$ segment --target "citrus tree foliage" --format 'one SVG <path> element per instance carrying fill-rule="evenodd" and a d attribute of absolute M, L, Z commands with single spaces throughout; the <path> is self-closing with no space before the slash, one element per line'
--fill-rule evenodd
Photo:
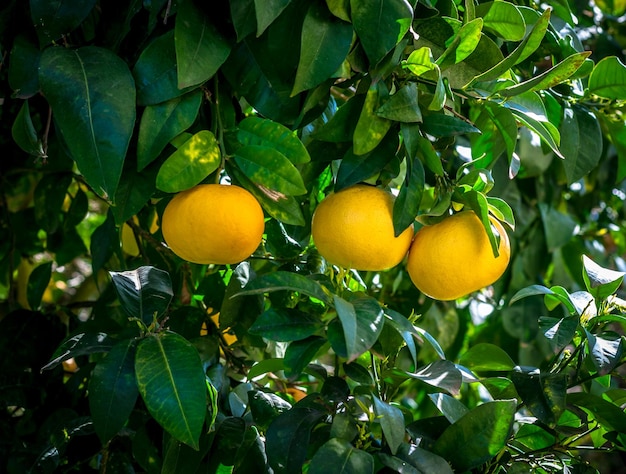
<path fill-rule="evenodd" d="M 1 386 L 0 451 L 3 472 L 311 472 L 553 472 L 576 467 L 584 472 L 620 466 L 626 444 L 623 271 L 626 158 L 624 2 L 393 0 L 82 1 L 10 0 L 1 6 L 0 311 Z M 395 232 L 444 219 L 451 209 L 472 208 L 481 218 L 496 249 L 489 213 L 507 224 L 513 255 L 508 271 L 495 285 L 451 303 L 434 301 L 418 293 L 401 264 L 386 272 L 363 272 L 327 265 L 310 240 L 311 214 L 326 194 L 362 182 L 393 190 L 397 197 L 393 212 Z M 249 259 L 237 265 L 194 265 L 180 260 L 163 245 L 159 221 L 172 195 L 203 182 L 233 182 L 249 190 L 262 205 L 267 219 L 263 243 Z"/>

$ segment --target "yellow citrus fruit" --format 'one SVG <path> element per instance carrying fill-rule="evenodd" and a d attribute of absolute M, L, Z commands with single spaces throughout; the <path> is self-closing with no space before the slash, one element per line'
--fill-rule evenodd
<path fill-rule="evenodd" d="M 177 194 L 168 204 L 163 214 L 161 225 L 163 236 L 170 249 L 181 258 L 194 263 L 207 264 L 227 264 L 238 263 L 251 255 L 260 244 L 264 230 L 264 216 L 261 206 L 253 195 L 237 185 L 202 184 Z"/>
<path fill-rule="evenodd" d="M 329 263 L 346 268 L 368 271 L 382 271 L 395 266 L 400 263 L 405 256 L 413 237 L 413 227 L 406 228 L 399 236 L 395 238 L 392 218 L 394 199 L 393 195 L 379 188 L 367 185 L 358 184 L 329 195 L 317 206 L 312 219 L 312 238 L 319 252 Z"/>
<path fill-rule="evenodd" d="M 140 250 L 137 243 L 134 232 L 130 226 L 126 223 L 122 224 L 121 237 L 121 247 L 124 252 L 129 255 L 135 257 L 140 254 Z"/>
<path fill-rule="evenodd" d="M 407 263 L 407 270 L 413 283 L 421 292 L 434 299 L 445 301 L 459 298 L 489 285 L 496 281 L 506 271 L 510 258 L 510 241 L 504 228 L 498 220 L 491 218 L 491 222 L 500 237 L 498 258 L 495 257 L 486 232 L 480 219 L 473 211 L 467 210 L 453 215 L 436 224 L 423 227 L 417 232 L 410 248 Z"/>

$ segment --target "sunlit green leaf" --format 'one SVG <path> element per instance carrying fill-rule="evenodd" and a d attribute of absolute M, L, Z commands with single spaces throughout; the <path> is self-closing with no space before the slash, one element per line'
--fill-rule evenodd
<path fill-rule="evenodd" d="M 626 67 L 619 58 L 613 56 L 609 56 L 604 58 L 596 64 L 589 78 L 588 88 L 589 92 L 598 96 L 610 99 L 623 99 L 626 86 Z"/>
<path fill-rule="evenodd" d="M 139 391 L 149 412 L 160 425 L 178 440 L 198 450 L 200 436 L 205 420 L 207 391 L 204 372 L 197 350 L 183 337 L 171 332 L 163 332 L 143 339 L 138 346 L 135 361 L 135 369 Z"/>
<path fill-rule="evenodd" d="M 478 371 L 511 371 L 515 366 L 515 364 L 509 355 L 501 348 L 493 344 L 485 343 L 481 343 L 473 346 L 461 356 L 460 363 L 473 370 Z"/>
<path fill-rule="evenodd" d="M 484 28 L 490 30 L 506 41 L 517 41 L 522 40 L 526 32 L 526 27 L 524 19 L 518 8 L 515 4 L 500 0 L 479 4 L 476 10 L 477 15 L 482 17 L 484 22 Z"/>

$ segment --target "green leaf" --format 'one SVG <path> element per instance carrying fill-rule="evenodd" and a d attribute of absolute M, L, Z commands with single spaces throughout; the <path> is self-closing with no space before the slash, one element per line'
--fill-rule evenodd
<path fill-rule="evenodd" d="M 174 29 L 154 39 L 141 53 L 132 71 L 137 87 L 137 105 L 151 105 L 167 101 L 180 96 L 189 91 L 189 88 L 179 89 L 174 35 Z"/>
<path fill-rule="evenodd" d="M 393 217 L 394 233 L 397 238 L 405 229 L 414 223 L 415 219 L 419 212 L 420 206 L 425 185 L 425 171 L 419 158 L 416 157 L 411 160 L 407 158 L 407 172 L 399 193 L 394 203 L 393 210 Z"/>
<path fill-rule="evenodd" d="M 155 191 L 155 178 L 159 168 L 153 167 L 149 167 L 140 172 L 134 167 L 127 167 L 122 175 L 116 194 L 115 199 L 116 205 L 111 208 L 116 224 L 121 225 L 126 221 L 139 212 L 152 196 Z"/>
<path fill-rule="evenodd" d="M 570 317 L 559 318 L 543 316 L 539 318 L 539 328 L 550 342 L 556 350 L 560 350 L 570 344 L 574 336 L 575 336 L 578 325 L 578 318 Z"/>
<path fill-rule="evenodd" d="M 135 362 L 135 368 L 138 388 L 149 412 L 159 424 L 175 438 L 195 449 L 199 448 L 199 439 L 205 421 L 207 392 L 204 372 L 197 350 L 183 337 L 171 332 L 162 332 L 143 339 L 138 345 Z"/>
<path fill-rule="evenodd" d="M 330 12 L 322 2 L 312 2 L 308 10 L 302 28 L 300 51 L 300 58 L 296 74 L 294 86 L 291 95 L 293 96 L 303 91 L 312 89 L 333 75 L 339 68 L 349 52 L 352 41 L 352 28 L 350 24 L 340 20 Z"/>
<path fill-rule="evenodd" d="M 408 31 L 413 17 L 413 10 L 407 0 L 350 0 L 351 17 L 354 29 L 372 66 L 376 64 L 389 52 L 396 46 Z"/>
<path fill-rule="evenodd" d="M 46 156 L 42 143 L 38 136 L 33 124 L 30 114 L 29 104 L 26 99 L 23 104 L 14 121 L 11 131 L 13 140 L 22 150 L 32 155 L 40 157 Z"/>
<path fill-rule="evenodd" d="M 389 321 L 392 325 L 402 336 L 410 350 L 414 359 L 414 362 L 416 362 L 412 340 L 411 336 L 413 336 L 423 343 L 423 340 L 427 340 L 437 354 L 441 359 L 445 359 L 445 353 L 435 338 L 425 330 L 412 324 L 408 319 L 401 314 L 385 307 L 385 313 L 386 321 Z"/>
<path fill-rule="evenodd" d="M 319 319 L 297 309 L 283 308 L 270 308 L 260 315 L 253 325 L 250 327 L 249 332 L 260 335 L 268 340 L 279 341 L 292 341 L 304 339 L 316 333 L 323 326 Z"/>
<path fill-rule="evenodd" d="M 418 91 L 417 84 L 412 81 L 401 87 L 401 88 L 379 107 L 376 113 L 379 116 L 393 121 L 410 123 L 422 121 L 422 116 L 418 100 Z"/>
<path fill-rule="evenodd" d="M 480 343 L 473 346 L 461 356 L 460 361 L 461 364 L 475 371 L 511 371 L 515 366 L 515 364 L 508 354 L 501 348 L 493 344 L 485 343 Z"/>
<path fill-rule="evenodd" d="M 336 438 L 331 438 L 319 448 L 311 460 L 308 472 L 310 474 L 373 474 L 375 465 L 374 458 L 367 452 L 356 448 L 347 441 Z"/>
<path fill-rule="evenodd" d="M 276 372 L 284 370 L 284 360 L 281 358 L 268 358 L 254 364 L 250 369 L 247 374 L 247 379 L 252 380 L 257 377 L 266 373 L 271 372 Z"/>
<path fill-rule="evenodd" d="M 487 102 L 481 109 L 480 114 L 474 124 L 482 133 L 470 137 L 472 141 L 472 157 L 478 160 L 475 166 L 487 167 L 498 159 L 504 153 L 510 163 L 516 148 L 518 131 L 517 123 L 513 114 L 509 109 Z"/>
<path fill-rule="evenodd" d="M 396 454 L 400 444 L 404 441 L 405 435 L 405 427 L 404 416 L 401 410 L 397 407 L 382 401 L 377 397 L 373 395 L 374 405 L 374 410 L 377 418 L 380 423 L 384 437 L 392 454 Z"/>
<path fill-rule="evenodd" d="M 420 127 L 416 124 L 401 124 L 402 139 L 407 152 L 407 156 L 411 158 L 417 155 L 429 170 L 439 177 L 444 175 L 441 159 L 435 150 L 433 144 L 426 138 L 421 135 Z"/>
<path fill-rule="evenodd" d="M 284 366 L 286 377 L 296 377 L 301 374 L 308 365 L 315 357 L 318 352 L 327 342 L 324 338 L 317 336 L 311 336 L 305 339 L 291 342 L 287 348 L 284 355 Z"/>
<path fill-rule="evenodd" d="M 230 44 L 223 36 L 207 15 L 195 6 L 193 1 L 188 0 L 180 3 L 176 16 L 175 27 L 175 46 L 178 77 L 178 88 L 183 89 L 203 83 L 212 77 L 226 60 L 231 50 Z"/>
<path fill-rule="evenodd" d="M 545 203 L 539 203 L 539 207 L 546 237 L 546 242 L 550 251 L 561 247 L 569 242 L 573 236 L 576 228 L 576 224 L 570 216 L 550 207 Z"/>
<path fill-rule="evenodd" d="M 458 394 L 460 390 L 462 381 L 462 376 L 460 370 L 451 362 L 447 360 L 438 360 L 423 367 L 416 372 L 403 372 L 403 375 L 419 380 L 432 386 L 445 390 L 454 395 Z"/>
<path fill-rule="evenodd" d="M 348 187 L 366 180 L 375 176 L 382 171 L 393 158 L 398 147 L 398 137 L 396 133 L 390 132 L 376 148 L 362 156 L 355 153 L 353 148 L 349 149 L 343 157 L 337 171 L 335 187 L 335 191 Z"/>
<path fill-rule="evenodd" d="M 455 423 L 466 414 L 470 411 L 462 402 L 451 396 L 443 393 L 436 393 L 432 394 L 428 394 L 431 400 L 451 424 Z"/>
<path fill-rule="evenodd" d="M 106 352 L 110 350 L 114 344 L 113 340 L 105 332 L 81 332 L 68 337 L 64 340 L 55 351 L 48 363 L 41 368 L 42 371 L 52 369 L 68 359 L 85 355 Z"/>
<path fill-rule="evenodd" d="M 237 134 L 238 141 L 244 145 L 249 145 L 260 146 L 274 149 L 289 159 L 289 161 L 295 165 L 309 162 L 310 158 L 309 153 L 297 135 L 285 126 L 273 121 L 254 116 L 243 119 L 239 124 L 239 128 Z"/>
<path fill-rule="evenodd" d="M 392 123 L 391 121 L 376 114 L 381 104 L 380 87 L 378 83 L 369 88 L 367 92 L 364 104 L 354 131 L 353 140 L 353 149 L 355 155 L 363 155 L 371 151 L 378 146 L 385 136 L 390 128 Z"/>
<path fill-rule="evenodd" d="M 140 318 L 148 325 L 165 313 L 173 296 L 173 292 L 170 277 L 167 272 L 151 266 L 143 266 L 131 271 L 117 272 L 109 272 L 112 278 L 113 283 L 118 293 L 122 307 L 130 317 Z"/>
<path fill-rule="evenodd" d="M 197 117 L 202 99 L 202 91 L 198 90 L 159 104 L 147 106 L 142 114 L 139 129 L 137 148 L 137 171 L 142 170 L 157 158 L 171 140 L 190 127 Z"/>
<path fill-rule="evenodd" d="M 282 398 L 274 393 L 270 393 L 259 390 L 252 390 L 248 392 L 249 409 L 256 425 L 266 429 L 273 420 L 282 413 L 288 411 L 293 406 Z"/>
<path fill-rule="evenodd" d="M 455 471 L 462 472 L 477 467 L 495 457 L 504 446 L 512 429 L 516 408 L 516 400 L 498 400 L 479 405 L 446 429 L 436 442 L 433 451 L 437 454 L 450 461 Z"/>
<path fill-rule="evenodd" d="M 285 155 L 272 147 L 257 145 L 246 145 L 237 149 L 235 153 L 235 161 L 246 176 L 255 184 L 264 186 L 272 191 L 288 195 L 301 195 L 306 193 L 307 191 L 301 176 L 298 170 Z"/>
<path fill-rule="evenodd" d="M 311 135 L 318 140 L 336 143 L 341 142 L 351 142 L 353 138 L 354 132 L 366 97 L 365 93 L 355 96 L 340 106 L 330 120 L 318 129 Z"/>
<path fill-rule="evenodd" d="M 424 46 L 412 51 L 407 59 L 403 63 L 402 65 L 417 76 L 420 76 L 436 69 L 436 66 L 433 60 L 431 48 Z"/>
<path fill-rule="evenodd" d="M 427 450 L 412 444 L 402 443 L 395 458 L 381 452 L 377 456 L 385 466 L 389 467 L 396 472 L 409 474 L 414 472 L 408 469 L 408 465 L 416 468 L 415 474 L 427 473 L 448 474 L 453 474 L 450 464 L 443 458 Z"/>
<path fill-rule="evenodd" d="M 435 137 L 445 137 L 468 134 L 469 133 L 480 133 L 482 132 L 471 123 L 460 118 L 442 113 L 433 113 L 424 116 L 421 128 L 424 132 Z"/>
<path fill-rule="evenodd" d="M 589 353 L 594 364 L 600 374 L 608 374 L 618 365 L 623 354 L 623 342 L 622 337 L 615 333 L 606 333 L 599 335 L 590 333 L 589 331 L 585 330 L 589 348 Z"/>
<path fill-rule="evenodd" d="M 108 50 L 89 46 L 74 50 L 61 47 L 48 47 L 42 54 L 39 72 L 39 79 L 42 92 L 50 104 L 56 121 L 70 153 L 87 182 L 95 191 L 110 200 L 114 199 L 135 121 L 135 84 L 125 62 Z"/>
<path fill-rule="evenodd" d="M 53 261 L 49 261 L 41 264 L 34 268 L 28 279 L 27 290 L 27 300 L 31 309 L 36 310 L 41 306 L 41 301 L 45 291 L 50 281 Z"/>
<path fill-rule="evenodd" d="M 481 39 L 482 34 L 483 22 L 483 18 L 477 18 L 466 23 L 456 32 L 455 36 L 448 40 L 446 43 L 447 48 L 439 57 L 435 62 L 442 70 L 448 67 L 463 61 L 473 53 L 477 47 Z"/>
<path fill-rule="evenodd" d="M 219 167 L 221 163 L 221 154 L 219 146 L 213 133 L 207 130 L 200 130 L 175 151 L 163 164 L 159 170 L 156 180 L 156 187 L 164 192 L 173 193 L 188 189 L 198 184 Z"/>
<path fill-rule="evenodd" d="M 355 299 L 350 302 L 336 295 L 333 295 L 334 305 L 341 323 L 346 346 L 348 363 L 354 360 L 360 355 L 371 348 L 376 341 L 383 327 L 383 311 L 379 304 L 374 298 L 368 297 L 360 297 Z"/>
<path fill-rule="evenodd" d="M 78 0 L 55 1 L 37 0 L 30 0 L 29 4 L 31 17 L 39 38 L 40 43 L 42 46 L 59 39 L 63 36 L 71 32 L 81 24 L 89 14 L 97 2 L 94 0 L 88 0 L 84 1 Z"/>
<path fill-rule="evenodd" d="M 254 6 L 256 15 L 257 31 L 257 37 L 259 37 L 266 29 L 282 12 L 289 4 L 291 0 L 254 0 Z"/>
<path fill-rule="evenodd" d="M 227 166 L 228 174 L 233 177 L 244 187 L 253 194 L 260 203 L 265 211 L 273 218 L 285 224 L 300 226 L 305 226 L 305 221 L 299 201 L 293 197 L 280 193 L 261 184 L 253 183 L 237 166 Z"/>
<path fill-rule="evenodd" d="M 558 129 L 553 125 L 550 122 L 537 120 L 533 115 L 532 112 L 523 112 L 511 107 L 511 111 L 517 120 L 518 120 L 529 129 L 536 133 L 552 150 L 560 158 L 565 159 L 559 148 L 561 138 Z"/>
<path fill-rule="evenodd" d="M 546 374 L 540 373 L 539 369 L 526 369 L 518 368 L 511 373 L 511 380 L 514 382 L 516 390 L 531 413 L 541 421 L 549 426 L 554 427 L 565 408 L 565 400 L 567 388 L 567 374 L 563 373 L 559 374 Z"/>
<path fill-rule="evenodd" d="M 511 97 L 526 92 L 533 92 L 548 89 L 566 81 L 582 66 L 586 59 L 591 54 L 590 50 L 585 52 L 575 53 L 569 56 L 559 63 L 546 71 L 530 79 L 514 85 L 499 90 L 498 94 L 504 97 Z"/>
<path fill-rule="evenodd" d="M 615 293 L 622 283 L 626 273 L 601 267 L 587 256 L 583 254 L 583 277 L 587 290 L 600 300 L 604 299 Z"/>
<path fill-rule="evenodd" d="M 95 365 L 89 383 L 89 402 L 90 410 L 96 432 L 102 443 L 105 444 L 122 429 L 134 408 L 139 393 L 136 382 L 134 365 L 137 346 L 137 339 L 123 340 L 113 346 L 109 353 Z"/>
<path fill-rule="evenodd" d="M 328 304 L 332 304 L 333 300 L 331 295 L 327 289 L 315 281 L 305 276 L 291 272 L 279 270 L 259 277 L 252 280 L 246 285 L 244 290 L 236 294 L 236 296 L 258 294 L 269 292 L 285 290 L 294 291 L 307 295 Z"/>
<path fill-rule="evenodd" d="M 524 38 L 526 31 L 526 25 L 522 14 L 517 6 L 512 3 L 500 0 L 477 5 L 476 14 L 482 17 L 484 22 L 484 28 L 491 31 L 506 41 L 519 41 Z"/>
<path fill-rule="evenodd" d="M 624 99 L 624 91 L 626 87 L 626 67 L 619 58 L 612 56 L 608 56 L 599 61 L 595 66 L 589 77 L 588 88 L 589 93 L 605 98 L 616 100 Z"/>
<path fill-rule="evenodd" d="M 594 418 L 598 421 L 601 426 L 610 431 L 616 431 L 622 433 L 626 432 L 626 414 L 621 407 L 614 404 L 596 395 L 582 392 L 573 392 L 567 394 L 567 403 L 578 407 L 592 414 Z"/>
<path fill-rule="evenodd" d="M 580 106 L 564 107 L 563 119 L 559 128 L 561 139 L 560 150 L 565 158 L 563 162 L 568 182 L 570 184 L 584 177 L 597 167 L 602 154 L 602 134 L 598 120 L 588 109 Z"/>
<path fill-rule="evenodd" d="M 37 45 L 30 41 L 30 37 L 25 34 L 19 34 L 14 38 L 8 63 L 8 82 L 16 98 L 25 99 L 29 98 L 36 94 L 39 90 L 38 75 L 37 71 L 41 52 Z"/>
<path fill-rule="evenodd" d="M 230 2 L 230 11 L 233 24 L 237 37 L 237 42 L 241 42 L 248 35 L 256 31 L 257 26 L 256 23 L 256 14 L 254 4 L 254 0 L 241 0 L 243 1 Z"/>

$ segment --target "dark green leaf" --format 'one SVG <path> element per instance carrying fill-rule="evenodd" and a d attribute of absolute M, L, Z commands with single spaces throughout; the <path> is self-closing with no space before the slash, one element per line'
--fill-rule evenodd
<path fill-rule="evenodd" d="M 39 89 L 37 69 L 39 65 L 40 52 L 39 48 L 24 35 L 18 35 L 14 40 L 9 59 L 8 78 L 9 85 L 14 92 L 15 97 L 22 99 L 26 99 L 31 97 L 37 93 Z"/>
<path fill-rule="evenodd" d="M 279 152 L 287 158 L 295 165 L 309 162 L 310 158 L 307 150 L 298 137 L 290 130 L 286 127 L 276 122 L 254 116 L 246 118 L 239 123 L 239 129 L 237 133 L 238 141 L 244 145 L 257 145 L 262 147 L 271 148 Z"/>
<path fill-rule="evenodd" d="M 556 440 L 555 436 L 548 432 L 538 425 L 525 423 L 521 425 L 515 434 L 515 442 L 522 444 L 531 450 L 540 450 L 551 447 L 555 444 Z"/>
<path fill-rule="evenodd" d="M 202 91 L 198 90 L 159 104 L 147 106 L 142 115 L 139 130 L 137 148 L 137 168 L 140 172 L 155 159 L 172 139 L 190 127 L 197 117 L 202 98 Z"/>
<path fill-rule="evenodd" d="M 32 155 L 43 157 L 46 155 L 41 141 L 38 136 L 33 124 L 30 114 L 28 101 L 25 100 L 16 117 L 11 130 L 13 139 L 18 146 L 24 151 Z"/>
<path fill-rule="evenodd" d="M 88 0 L 84 1 L 80 0 L 52 1 L 40 0 L 30 0 L 30 9 L 31 17 L 39 38 L 41 46 L 54 41 L 71 32 L 81 24 L 96 4 L 96 0 Z"/>
<path fill-rule="evenodd" d="M 272 191 L 288 195 L 298 195 L 305 194 L 307 191 L 301 176 L 297 168 L 291 163 L 287 157 L 277 150 L 271 147 L 256 145 L 246 145 L 237 149 L 235 153 L 235 161 L 248 178 L 255 184 L 264 186 Z"/>
<path fill-rule="evenodd" d="M 133 69 L 133 74 L 137 88 L 137 104 L 142 105 L 154 105 L 181 96 L 191 88 L 178 89 L 178 80 L 174 34 L 174 29 L 166 33 L 152 41 L 141 53 Z"/>
<path fill-rule="evenodd" d="M 596 64 L 589 77 L 588 89 L 590 93 L 605 98 L 619 100 L 624 98 L 624 90 L 626 86 L 626 67 L 618 57 L 614 56 L 609 56 L 604 58 Z"/>
<path fill-rule="evenodd" d="M 573 236 L 576 229 L 576 224 L 570 216 L 559 211 L 551 207 L 544 203 L 540 203 L 539 208 L 545 232 L 546 242 L 550 251 L 554 250 L 568 243 Z"/>
<path fill-rule="evenodd" d="M 454 395 L 458 394 L 460 390 L 462 381 L 462 376 L 460 370 L 452 362 L 445 360 L 439 360 L 425 366 L 416 372 L 407 372 L 402 374 L 421 381 L 438 388 L 445 390 Z"/>
<path fill-rule="evenodd" d="M 564 159 L 559 147 L 561 139 L 558 129 L 552 124 L 546 121 L 537 120 L 532 111 L 523 111 L 517 110 L 514 105 L 511 110 L 516 119 L 518 120 L 530 130 L 536 133 L 552 150 L 558 157 Z M 508 102 L 504 105 L 508 107 L 510 102 Z"/>
<path fill-rule="evenodd" d="M 551 295 L 555 293 L 552 290 L 544 286 L 540 285 L 533 285 L 518 291 L 510 300 L 509 304 L 512 304 L 522 299 L 530 296 L 541 295 Z"/>
<path fill-rule="evenodd" d="M 188 189 L 198 184 L 221 165 L 221 154 L 219 146 L 213 133 L 207 130 L 201 130 L 195 134 L 174 152 L 162 165 L 157 175 L 156 182 L 157 188 L 165 192 L 174 193 Z"/>
<path fill-rule="evenodd" d="M 419 125 L 415 124 L 410 124 L 402 123 L 401 130 L 404 144 L 407 152 L 407 156 L 411 158 L 418 156 L 428 169 L 439 177 L 444 175 L 441 159 L 435 150 L 432 143 L 426 138 L 422 136 Z"/>
<path fill-rule="evenodd" d="M 508 438 L 512 428 L 517 405 L 515 400 L 499 400 L 485 403 L 476 407 L 445 430 L 434 446 L 434 452 L 451 462 L 454 469 L 461 472 L 478 466 L 495 457 L 504 446 Z"/>
<path fill-rule="evenodd" d="M 385 307 L 385 317 L 396 329 L 400 333 L 411 350 L 411 343 L 409 343 L 411 334 L 423 343 L 422 339 L 427 340 L 440 358 L 445 360 L 445 355 L 443 350 L 435 338 L 425 330 L 412 324 L 408 319 L 401 314 Z"/>
<path fill-rule="evenodd" d="M 291 0 L 254 0 L 257 28 L 257 37 L 261 35 L 266 29 L 282 12 L 289 4 Z"/>
<path fill-rule="evenodd" d="M 511 379 L 514 383 L 517 391 L 526 405 L 530 412 L 542 422 L 549 426 L 555 426 L 560 416 L 565 409 L 565 401 L 567 386 L 567 374 L 543 374 L 539 372 L 539 369 L 529 370 L 519 368 L 511 374 Z"/>
<path fill-rule="evenodd" d="M 376 114 L 381 117 L 394 121 L 407 123 L 422 122 L 422 116 L 418 100 L 418 92 L 417 83 L 410 82 L 403 86 L 376 110 Z"/>
<path fill-rule="evenodd" d="M 334 305 L 341 323 L 345 340 L 348 362 L 352 361 L 360 355 L 371 348 L 376 341 L 383 327 L 383 312 L 379 303 L 374 299 L 370 297 L 360 297 L 349 302 L 334 294 Z"/>
<path fill-rule="evenodd" d="M 173 296 L 173 292 L 170 277 L 168 273 L 155 267 L 143 266 L 131 271 L 117 272 L 109 272 L 118 294 L 123 308 L 130 317 L 140 318 L 148 325 L 165 313 Z"/>
<path fill-rule="evenodd" d="M 387 133 L 391 126 L 392 122 L 384 117 L 378 116 L 376 112 L 381 105 L 382 101 L 381 83 L 377 83 L 369 88 L 366 95 L 365 101 L 355 128 L 353 138 L 353 149 L 355 155 L 363 155 L 375 149 L 381 142 Z"/>
<path fill-rule="evenodd" d="M 249 330 L 252 333 L 257 334 L 267 339 L 277 341 L 292 341 L 304 339 L 316 333 L 322 326 L 322 322 L 317 318 L 295 309 L 283 308 L 275 309 L 271 308 L 261 314 Z"/>
<path fill-rule="evenodd" d="M 56 233 L 61 223 L 61 210 L 69 187 L 72 182 L 72 177 L 66 173 L 52 173 L 43 176 L 36 186 L 33 197 L 35 206 L 35 216 L 39 225 L 50 234 Z"/>
<path fill-rule="evenodd" d="M 175 40 L 176 60 L 178 76 L 178 88 L 183 89 L 203 83 L 214 75 L 227 58 L 231 48 L 229 43 L 218 30 L 210 19 L 190 1 L 184 1 L 180 3 L 176 17 L 175 30 Z"/>
<path fill-rule="evenodd" d="M 27 297 L 28 303 L 31 309 L 37 309 L 40 307 L 42 298 L 51 278 L 52 268 L 53 261 L 49 261 L 41 264 L 36 267 L 29 276 L 27 288 Z"/>
<path fill-rule="evenodd" d="M 351 0 L 350 5 L 351 17 L 354 29 L 372 66 L 376 64 L 399 43 L 409 29 L 413 16 L 413 10 L 408 2 L 404 0 Z"/>
<path fill-rule="evenodd" d="M 340 20 L 329 11 L 323 3 L 315 2 L 310 5 L 303 23 L 300 50 L 300 57 L 292 95 L 315 87 L 333 75 L 339 68 L 349 52 L 352 40 L 352 28 L 350 24 Z"/>
<path fill-rule="evenodd" d="M 374 409 L 382 428 L 383 435 L 392 454 L 396 453 L 400 445 L 404 441 L 405 435 L 405 427 L 404 416 L 401 410 L 397 407 L 382 401 L 377 396 L 372 396 L 374 403 Z"/>
<path fill-rule="evenodd" d="M 266 433 L 266 449 L 270 465 L 276 474 L 287 474 L 301 471 L 306 458 L 312 429 L 326 414 L 319 408 L 312 406 L 301 407 L 297 406 L 279 415 L 271 424 Z"/>
<path fill-rule="evenodd" d="M 269 474 L 274 474 L 269 466 L 265 446 L 265 437 L 260 435 L 256 425 L 247 427 L 241 444 L 235 456 L 233 474 L 244 474 L 248 473 Z"/>
<path fill-rule="evenodd" d="M 427 450 L 412 444 L 402 444 L 395 458 L 379 453 L 379 457 L 384 464 L 391 468 L 395 468 L 400 472 L 404 473 L 405 471 L 400 469 L 406 469 L 407 463 L 417 469 L 417 474 L 427 473 L 448 474 L 453 473 L 449 463 L 443 458 Z M 386 462 L 389 458 L 402 460 L 400 465 L 395 464 L 391 465 Z M 408 474 L 412 471 L 407 471 Z"/>
<path fill-rule="evenodd" d="M 248 379 L 251 380 L 261 375 L 265 374 L 269 372 L 276 372 L 284 370 L 284 360 L 281 358 L 268 358 L 270 359 L 265 359 L 253 365 L 250 369 L 247 374 Z"/>
<path fill-rule="evenodd" d="M 81 332 L 67 338 L 56 350 L 47 364 L 42 367 L 41 371 L 52 369 L 66 360 L 83 355 L 87 355 L 96 353 L 107 352 L 113 347 L 114 342 L 106 333 L 100 332 Z"/>
<path fill-rule="evenodd" d="M 158 171 L 158 167 L 149 167 L 140 172 L 133 165 L 125 168 L 118 187 L 115 198 L 116 205 L 110 208 L 115 218 L 115 222 L 119 225 L 121 225 L 140 211 L 148 201 L 155 191 L 155 185 L 156 175 Z"/>
<path fill-rule="evenodd" d="M 186 339 L 174 333 L 163 332 L 143 339 L 138 346 L 135 361 L 135 369 L 139 391 L 150 413 L 159 424 L 178 440 L 198 450 L 200 436 L 205 420 L 207 392 L 204 371 L 197 351 Z"/>
<path fill-rule="evenodd" d="M 245 37 L 254 32 L 256 32 L 257 27 L 256 22 L 256 13 L 254 4 L 254 0 L 241 0 L 243 1 L 230 2 L 230 10 L 231 16 L 237 37 L 237 42 L 241 42 Z"/>
<path fill-rule="evenodd" d="M 508 354 L 501 348 L 493 344 L 487 343 L 480 343 L 473 346 L 461 356 L 460 363 L 473 370 L 478 371 L 511 371 L 515 366 L 515 364 Z"/>
<path fill-rule="evenodd" d="M 364 155 L 357 155 L 352 148 L 345 154 L 338 169 L 335 187 L 335 191 L 357 184 L 375 176 L 384 169 L 393 158 L 398 146 L 398 135 L 390 131 L 379 146 L 372 151 Z"/>
<path fill-rule="evenodd" d="M 470 411 L 462 402 L 451 396 L 443 393 L 436 393 L 434 394 L 429 394 L 430 398 L 440 411 L 451 424 L 456 423 L 459 419 Z"/>
<path fill-rule="evenodd" d="M 578 325 L 578 319 L 573 317 L 557 318 L 543 316 L 539 318 L 539 327 L 545 336 L 551 343 L 556 350 L 560 350 L 567 346 L 572 340 L 576 332 Z"/>
<path fill-rule="evenodd" d="M 273 393 L 264 392 L 259 390 L 255 390 L 248 392 L 249 407 L 253 418 L 256 425 L 266 429 L 273 420 L 282 413 L 283 413 L 291 409 L 291 404 L 284 400 L 284 399 Z"/>
<path fill-rule="evenodd" d="M 355 130 L 365 99 L 365 95 L 361 94 L 352 98 L 339 107 L 336 112 L 327 123 L 313 133 L 313 137 L 318 140 L 332 142 L 350 142 L 352 141 Z"/>
<path fill-rule="evenodd" d="M 420 159 L 416 157 L 411 160 L 407 157 L 407 171 L 406 176 L 399 193 L 394 203 L 393 210 L 393 216 L 394 232 L 396 237 L 400 235 L 405 229 L 414 223 L 415 219 L 419 212 L 420 206 L 425 185 L 425 172 Z"/>
<path fill-rule="evenodd" d="M 313 457 L 308 472 L 310 474 L 373 474 L 375 465 L 374 458 L 367 452 L 356 448 L 347 441 L 336 438 L 332 438 L 319 448 Z"/>
<path fill-rule="evenodd" d="M 467 122 L 467 121 L 454 116 L 441 113 L 434 114 L 429 114 L 424 116 L 421 128 L 424 132 L 435 137 L 446 137 L 466 134 L 469 133 L 481 133 L 481 131 L 472 124 Z"/>
<path fill-rule="evenodd" d="M 622 337 L 615 333 L 606 333 L 599 335 L 591 333 L 585 329 L 589 348 L 589 353 L 594 364 L 600 374 L 606 374 L 612 371 L 620 361 L 623 353 L 623 342 Z"/>
<path fill-rule="evenodd" d="M 564 108 L 563 119 L 559 128 L 561 139 L 560 149 L 565 159 L 563 163 L 568 180 L 570 184 L 586 176 L 598 165 L 602 152 L 602 134 L 598 120 L 588 109 L 578 106 Z"/>
<path fill-rule="evenodd" d="M 298 376 L 314 358 L 317 353 L 326 342 L 324 338 L 317 336 L 311 336 L 305 339 L 296 341 L 290 343 L 285 352 L 284 359 L 285 372 L 287 376 Z"/>
<path fill-rule="evenodd" d="M 332 304 L 333 300 L 327 289 L 315 281 L 303 275 L 285 271 L 278 271 L 261 276 L 251 281 L 246 285 L 244 290 L 238 293 L 237 296 L 270 292 L 284 290 L 295 291 L 317 299 L 327 304 Z"/>
<path fill-rule="evenodd" d="M 265 211 L 272 217 L 285 224 L 300 226 L 305 226 L 305 221 L 299 201 L 295 197 L 286 195 L 275 191 L 260 184 L 253 183 L 238 167 L 227 167 L 230 176 L 235 176 L 237 181 L 241 183 L 244 187 L 254 195 L 260 203 Z"/>
<path fill-rule="evenodd" d="M 102 443 L 106 444 L 125 424 L 134 408 L 138 395 L 134 364 L 137 345 L 137 340 L 133 339 L 118 342 L 106 356 L 96 364 L 89 382 L 89 406 L 95 429 Z"/>
<path fill-rule="evenodd" d="M 39 72 L 39 79 L 42 91 L 52 108 L 56 121 L 73 158 L 90 186 L 98 193 L 110 200 L 114 199 L 135 121 L 135 86 L 132 76 L 125 63 L 109 50 L 90 46 L 74 50 L 61 47 L 50 47 L 42 53 Z"/>
<path fill-rule="evenodd" d="M 480 114 L 475 121 L 475 126 L 480 129 L 481 135 L 471 135 L 472 145 L 472 157 L 479 160 L 476 164 L 476 166 L 486 167 L 497 160 L 502 154 L 506 154 L 508 160 L 510 161 L 516 149 L 518 130 L 517 123 L 511 111 L 503 107 L 494 104 L 486 103 L 482 109 Z"/>

